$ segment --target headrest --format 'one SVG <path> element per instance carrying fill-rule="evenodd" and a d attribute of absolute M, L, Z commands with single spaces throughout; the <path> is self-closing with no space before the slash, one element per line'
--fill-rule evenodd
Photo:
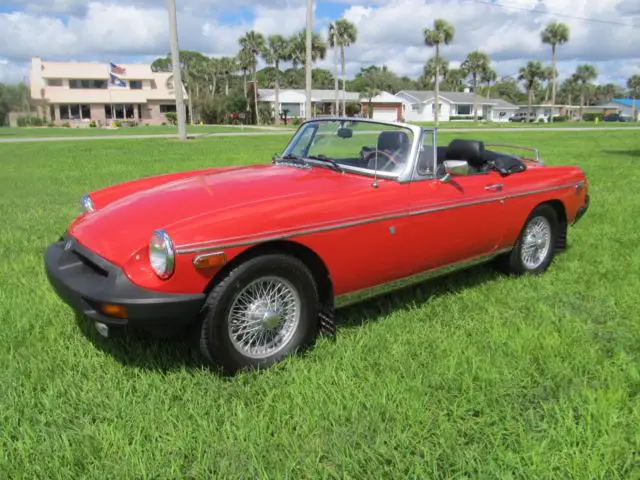
<path fill-rule="evenodd" d="M 474 140 L 458 139 L 453 139 L 448 146 L 446 155 L 447 159 L 456 160 L 466 160 L 471 165 L 479 165 L 485 163 L 484 153 L 485 151 L 483 142 Z"/>
<path fill-rule="evenodd" d="M 402 131 L 383 131 L 379 134 L 378 141 L 378 149 L 383 150 L 387 150 L 394 151 L 399 150 L 403 148 L 407 149 L 410 147 L 410 143 L 408 135 Z"/>

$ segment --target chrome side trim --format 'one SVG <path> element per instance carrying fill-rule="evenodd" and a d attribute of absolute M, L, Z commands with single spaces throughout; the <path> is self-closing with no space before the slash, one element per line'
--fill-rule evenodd
<path fill-rule="evenodd" d="M 436 278 L 488 262 L 500 255 L 509 251 L 513 248 L 511 247 L 495 251 L 489 254 L 476 257 L 470 259 L 436 268 L 396 280 L 360 290 L 336 296 L 334 300 L 334 305 L 336 309 L 345 307 L 382 295 Z"/>
<path fill-rule="evenodd" d="M 206 241 L 176 246 L 176 254 L 185 254 L 203 252 L 212 250 L 247 246 L 262 242 L 274 241 L 287 239 L 293 237 L 318 233 L 388 220 L 425 214 L 476 205 L 485 203 L 500 202 L 504 202 L 504 200 L 569 188 L 575 188 L 576 183 L 569 184 L 513 194 L 509 195 L 503 195 L 489 198 L 450 205 L 447 205 L 385 215 L 377 217 L 353 221 L 321 227 L 313 227 L 292 232 L 269 235 L 262 237 L 241 240 L 234 242 L 220 244 L 213 243 L 216 241 Z"/>
<path fill-rule="evenodd" d="M 509 144 L 491 143 L 487 143 L 484 147 L 498 147 L 515 148 L 528 151 L 535 153 L 535 160 L 536 162 L 544 165 L 540 158 L 539 150 L 532 147 L 524 146 Z"/>

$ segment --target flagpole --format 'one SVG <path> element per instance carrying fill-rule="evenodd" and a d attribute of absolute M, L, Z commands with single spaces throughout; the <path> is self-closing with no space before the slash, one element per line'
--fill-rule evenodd
<path fill-rule="evenodd" d="M 176 104 L 179 140 L 186 140 L 186 124 L 183 89 L 181 77 L 177 29 L 176 0 L 167 0 L 167 7 L 169 15 L 169 24 L 172 64 L 172 68 L 174 79 L 174 88 L 176 100 Z M 193 111 L 189 113 L 193 116 Z"/>

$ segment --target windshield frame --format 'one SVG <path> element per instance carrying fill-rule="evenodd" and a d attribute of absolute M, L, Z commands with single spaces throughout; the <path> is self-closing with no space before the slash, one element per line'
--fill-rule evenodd
<path fill-rule="evenodd" d="M 405 166 L 400 172 L 384 172 L 371 170 L 344 164 L 339 165 L 346 172 L 354 173 L 372 177 L 376 176 L 381 178 L 393 179 L 403 183 L 413 180 L 418 157 L 422 147 L 423 133 L 428 132 L 433 134 L 435 139 L 436 132 L 435 129 L 426 129 L 415 125 L 399 122 L 388 122 L 365 118 L 357 117 L 326 117 L 310 119 L 302 123 L 294 134 L 290 139 L 280 156 L 285 156 L 290 155 L 301 139 L 306 127 L 310 124 L 326 122 L 351 122 L 368 123 L 377 125 L 410 130 L 413 135 L 412 143 Z M 320 160 L 316 160 L 303 157 L 307 163 L 314 165 L 325 166 L 328 164 Z"/>

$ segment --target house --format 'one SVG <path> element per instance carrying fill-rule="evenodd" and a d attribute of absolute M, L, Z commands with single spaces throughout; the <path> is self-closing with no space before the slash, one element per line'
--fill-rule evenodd
<path fill-rule="evenodd" d="M 531 116 L 537 122 L 541 121 L 548 122 L 552 112 L 554 116 L 568 116 L 573 119 L 579 117 L 579 107 L 571 105 L 563 105 L 559 104 L 553 105 L 550 103 L 534 104 L 531 105 Z M 529 104 L 521 104 L 515 113 L 521 115 L 525 119 L 529 111 Z"/>
<path fill-rule="evenodd" d="M 280 113 L 287 109 L 287 117 L 292 117 L 305 118 L 306 114 L 305 110 L 306 104 L 306 93 L 305 89 L 281 89 L 279 93 Z M 336 94 L 334 90 L 313 89 L 311 93 L 312 108 L 314 112 L 326 115 L 334 113 L 335 101 Z M 258 88 L 258 102 L 268 102 L 272 108 L 272 112 L 276 112 L 275 103 L 275 89 L 262 89 Z M 344 97 L 347 102 L 360 102 L 360 98 L 358 92 L 345 92 L 339 91 L 341 101 Z"/>
<path fill-rule="evenodd" d="M 407 121 L 430 122 L 435 120 L 435 91 L 402 90 L 395 94 L 402 99 L 404 106 L 403 118 Z M 455 92 L 441 91 L 439 95 L 439 120 L 443 121 L 473 119 L 474 115 L 474 94 L 469 92 Z M 507 120 L 516 111 L 518 107 L 502 99 L 490 99 L 477 95 L 476 102 L 478 108 L 477 115 L 491 121 L 502 122 Z"/>
<path fill-rule="evenodd" d="M 403 118 L 403 99 L 388 92 L 384 91 L 371 99 L 361 98 L 363 113 L 364 116 L 368 117 L 369 106 L 371 106 L 372 114 L 371 118 L 376 120 L 387 121 L 401 121 Z"/>
<path fill-rule="evenodd" d="M 632 118 L 636 121 L 640 121 L 640 99 L 616 98 L 618 99 L 613 98 L 612 102 L 620 106 L 618 112 L 613 112 Z"/>
<path fill-rule="evenodd" d="M 115 120 L 136 122 L 146 124 L 161 124 L 167 121 L 165 113 L 176 111 L 173 73 L 153 72 L 148 64 L 129 64 L 54 62 L 44 61 L 39 57 L 33 57 L 29 73 L 30 92 L 40 117 L 59 125 L 68 122 L 72 125 L 78 126 L 87 125 L 93 121 L 98 125 L 110 123 Z"/>

